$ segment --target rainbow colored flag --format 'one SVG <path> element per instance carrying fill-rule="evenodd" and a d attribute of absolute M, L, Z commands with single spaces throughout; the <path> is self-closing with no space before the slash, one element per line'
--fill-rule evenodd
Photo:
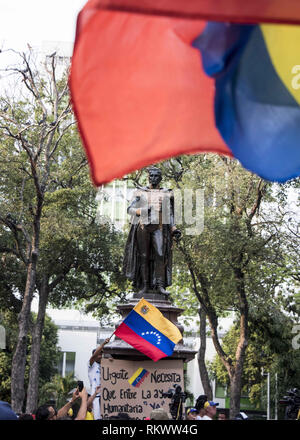
<path fill-rule="evenodd" d="M 116 330 L 114 334 L 156 362 L 163 357 L 171 356 L 174 350 L 175 345 L 183 338 L 179 330 L 172 322 L 165 318 L 161 312 L 154 306 L 142 298 Z"/>
<path fill-rule="evenodd" d="M 136 370 L 136 372 L 132 375 L 128 381 L 129 383 L 130 384 L 135 387 L 139 387 L 150 373 L 145 369 L 141 367 L 140 368 Z"/>

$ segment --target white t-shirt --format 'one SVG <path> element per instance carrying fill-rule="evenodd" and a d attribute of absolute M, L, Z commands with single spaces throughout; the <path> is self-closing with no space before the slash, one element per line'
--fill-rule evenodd
<path fill-rule="evenodd" d="M 101 382 L 101 366 L 99 363 L 95 362 L 91 365 L 90 366 L 90 362 L 88 362 L 88 375 L 90 383 L 90 385 L 91 391 L 90 389 L 91 396 L 95 391 L 97 386 L 100 386 Z M 100 408 L 100 394 L 97 394 L 96 397 L 93 402 L 93 412 L 94 418 L 95 420 L 100 419 L 101 419 Z"/>
<path fill-rule="evenodd" d="M 197 415 L 196 420 L 213 420 L 211 418 L 206 415 L 202 416 L 204 417 L 198 416 Z"/>
<path fill-rule="evenodd" d="M 95 362 L 94 361 L 92 365 L 90 365 L 90 362 L 88 362 L 88 375 L 90 383 L 91 393 L 93 395 L 97 386 L 100 386 L 101 382 L 101 366 L 99 363 Z"/>

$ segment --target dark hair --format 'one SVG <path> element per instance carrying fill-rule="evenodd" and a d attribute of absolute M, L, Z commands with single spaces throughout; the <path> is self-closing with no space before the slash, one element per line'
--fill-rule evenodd
<path fill-rule="evenodd" d="M 19 416 L 19 420 L 34 420 L 34 418 L 32 414 L 20 414 Z"/>
<path fill-rule="evenodd" d="M 117 415 L 113 415 L 108 418 L 111 420 L 132 420 L 132 418 L 126 413 L 119 412 Z"/>
<path fill-rule="evenodd" d="M 119 412 L 118 414 L 118 418 L 122 420 L 132 420 L 132 418 L 126 413 Z"/>
<path fill-rule="evenodd" d="M 48 420 L 49 414 L 50 416 L 49 408 L 54 406 L 50 404 L 45 404 L 43 405 L 42 405 L 37 409 L 35 415 L 36 413 L 36 420 Z"/>
<path fill-rule="evenodd" d="M 201 395 L 197 398 L 196 402 L 195 407 L 199 412 L 200 409 L 204 408 L 204 405 L 207 400 L 207 395 Z"/>

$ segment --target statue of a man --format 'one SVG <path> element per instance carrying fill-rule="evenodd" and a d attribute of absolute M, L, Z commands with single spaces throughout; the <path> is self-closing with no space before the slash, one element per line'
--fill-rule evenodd
<path fill-rule="evenodd" d="M 138 289 L 141 295 L 154 290 L 160 294 L 168 295 L 169 293 L 164 289 L 172 283 L 172 242 L 173 236 L 177 241 L 181 235 L 174 222 L 174 196 L 172 190 L 159 187 L 162 177 L 161 170 L 155 167 L 148 168 L 149 178 L 149 186 L 139 188 L 135 193 L 134 197 L 127 210 L 131 217 L 132 224 L 126 245 L 123 266 L 125 275 L 133 282 L 133 286 Z"/>

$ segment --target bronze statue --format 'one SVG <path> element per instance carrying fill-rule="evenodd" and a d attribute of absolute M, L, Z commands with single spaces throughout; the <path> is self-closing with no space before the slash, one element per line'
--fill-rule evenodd
<path fill-rule="evenodd" d="M 126 277 L 132 281 L 135 288 L 140 289 L 138 293 L 143 295 L 154 290 L 160 294 L 168 295 L 169 293 L 164 289 L 172 283 L 172 242 L 173 236 L 176 240 L 180 239 L 181 233 L 174 224 L 174 199 L 173 190 L 161 188 L 159 185 L 162 179 L 162 175 L 161 170 L 155 167 L 148 168 L 149 178 L 149 186 L 137 189 L 134 197 L 127 210 L 131 217 L 132 224 L 126 244 L 124 257 L 123 268 Z"/>

